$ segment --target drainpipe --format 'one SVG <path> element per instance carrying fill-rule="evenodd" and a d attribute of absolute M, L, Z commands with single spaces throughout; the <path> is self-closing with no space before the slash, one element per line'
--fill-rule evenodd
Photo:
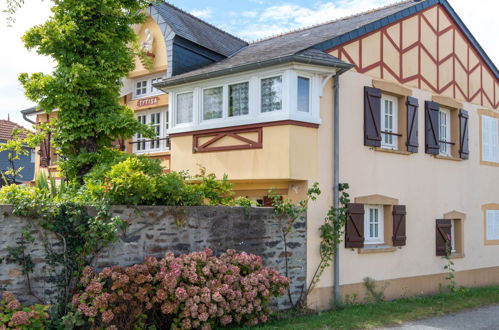
<path fill-rule="evenodd" d="M 36 122 L 35 122 L 27 117 L 27 114 L 23 112 L 21 112 L 22 114 L 23 119 L 30 123 L 34 125 L 36 125 Z"/>
<path fill-rule="evenodd" d="M 334 77 L 333 82 L 334 107 L 333 114 L 333 162 L 333 207 L 337 209 L 339 208 L 339 109 L 339 75 L 344 72 L 339 71 Z M 336 250 L 336 256 L 334 256 L 334 305 L 339 307 L 340 301 L 339 272 L 340 263 L 339 244 L 337 243 L 335 248 Z"/>

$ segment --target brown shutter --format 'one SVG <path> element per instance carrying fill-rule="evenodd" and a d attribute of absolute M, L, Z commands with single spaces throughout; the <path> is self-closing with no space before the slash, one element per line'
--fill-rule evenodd
<path fill-rule="evenodd" d="M 450 251 L 451 225 L 451 219 L 436 219 L 436 256 L 443 256 L 447 255 Z"/>
<path fill-rule="evenodd" d="M 39 150 L 40 158 L 40 167 L 46 167 L 50 166 L 50 156 L 51 140 L 51 136 L 49 132 L 46 137 L 42 142 L 40 146 L 40 152 Z"/>
<path fill-rule="evenodd" d="M 345 234 L 345 248 L 360 248 L 364 247 L 364 205 L 356 203 L 347 204 L 348 212 L 348 217 L 346 225 Z"/>
<path fill-rule="evenodd" d="M 392 235 L 393 246 L 406 246 L 406 205 L 394 205 L 392 214 L 393 218 L 393 237 Z"/>
<path fill-rule="evenodd" d="M 425 152 L 429 154 L 438 155 L 439 153 L 439 129 L 438 125 L 439 105 L 438 103 L 430 101 L 425 101 Z"/>
<path fill-rule="evenodd" d="M 407 140 L 406 144 L 408 152 L 417 153 L 419 145 L 418 140 L 418 100 L 413 97 L 407 97 L 407 103 L 406 101 L 407 111 Z"/>
<path fill-rule="evenodd" d="M 366 86 L 364 88 L 364 145 L 368 146 L 381 147 L 380 119 L 381 121 L 381 92 L 379 89 Z"/>
<path fill-rule="evenodd" d="M 464 159 L 468 159 L 469 157 L 469 147 L 468 122 L 469 118 L 468 111 L 461 109 L 459 111 L 459 126 L 460 136 L 459 143 L 460 141 L 459 147 L 459 152 L 460 158 Z"/>

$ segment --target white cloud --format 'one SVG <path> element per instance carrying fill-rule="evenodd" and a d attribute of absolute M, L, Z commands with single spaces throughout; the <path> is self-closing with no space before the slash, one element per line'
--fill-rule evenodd
<path fill-rule="evenodd" d="M 192 15 L 197 17 L 201 19 L 207 19 L 212 17 L 212 10 L 209 8 L 205 8 L 207 9 L 197 9 L 190 12 Z"/>
<path fill-rule="evenodd" d="M 50 58 L 38 55 L 35 51 L 27 51 L 21 42 L 21 38 L 25 31 L 34 25 L 43 23 L 50 16 L 50 1 L 31 0 L 14 14 L 16 21 L 12 27 L 8 27 L 6 21 L 6 15 L 2 13 L 0 16 L 0 43 L 3 47 L 0 53 L 0 119 L 6 119 L 10 113 L 10 119 L 29 128 L 30 124 L 24 121 L 19 111 L 35 104 L 26 99 L 23 88 L 18 81 L 19 74 L 25 72 L 31 73 L 38 72 L 50 73 L 53 69 L 53 63 Z M 2 1 L 3 6 L 6 2 Z M 4 8 L 0 7 L 0 11 Z"/>

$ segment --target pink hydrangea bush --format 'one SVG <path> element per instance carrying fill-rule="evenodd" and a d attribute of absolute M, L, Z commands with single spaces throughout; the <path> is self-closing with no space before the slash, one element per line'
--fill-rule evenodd
<path fill-rule="evenodd" d="M 11 292 L 4 292 L 0 301 L 0 330 L 13 329 L 17 329 L 21 330 L 28 329 L 45 329 L 45 325 L 49 317 L 47 311 L 49 306 L 39 305 L 34 305 L 30 307 L 23 307 L 19 301 L 14 296 Z"/>
<path fill-rule="evenodd" d="M 103 269 L 98 275 L 90 266 L 85 269 L 81 280 L 84 290 L 73 297 L 72 302 L 79 312 L 87 317 L 93 328 L 118 329 L 129 329 L 153 325 L 162 329 L 210 329 L 231 324 L 255 325 L 266 321 L 268 316 L 268 305 L 271 299 L 286 293 L 290 280 L 272 269 L 263 266 L 261 257 L 245 253 L 238 253 L 234 250 L 228 250 L 219 257 L 214 256 L 210 248 L 200 252 L 196 252 L 176 257 L 171 253 L 159 260 L 153 257 L 147 257 L 144 263 L 125 268 L 117 266 Z"/>

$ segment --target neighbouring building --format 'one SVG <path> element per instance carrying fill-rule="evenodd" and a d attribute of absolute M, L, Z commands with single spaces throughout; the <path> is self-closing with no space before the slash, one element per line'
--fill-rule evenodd
<path fill-rule="evenodd" d="M 385 295 L 390 298 L 437 291 L 443 277 L 446 242 L 451 246 L 457 282 L 462 285 L 475 286 L 499 282 L 499 71 L 446 0 L 410 0 L 251 43 L 243 41 L 167 3 L 154 4 L 147 9 L 148 20 L 135 31 L 155 63 L 151 72 L 138 63 L 124 83 L 122 100 L 136 111 L 137 119 L 156 128 L 158 139 L 146 140 L 139 136 L 126 143 L 126 151 L 160 157 L 168 170 L 197 172 L 200 165 L 219 176 L 227 174 L 232 181 L 237 194 L 267 203 L 267 189 L 274 187 L 280 195 L 296 200 L 302 199 L 313 182 L 319 182 L 323 194 L 309 206 L 307 229 L 307 279 L 309 283 L 319 260 L 319 227 L 333 202 L 333 184 L 335 179 L 350 185 L 350 215 L 340 256 L 339 278 L 342 295 L 363 293 L 363 277 L 372 277 L 386 287 Z M 325 273 L 307 301 L 311 307 L 324 308 L 332 299 L 333 274 Z M 37 121 L 45 121 L 46 114 L 37 114 Z M 336 167 L 333 162 L 335 153 L 340 158 Z"/>
<path fill-rule="evenodd" d="M 4 151 L 0 152 L 0 170 L 5 176 L 0 175 L 0 187 L 5 183 L 5 179 L 10 180 L 14 179 L 12 175 L 5 174 L 5 172 L 12 169 L 17 170 L 21 169 L 15 176 L 16 183 L 28 182 L 33 180 L 35 167 L 35 151 L 31 148 L 26 148 L 27 153 L 17 155 L 12 151 Z M 12 139 L 14 130 L 19 130 L 19 138 L 26 138 L 26 129 L 23 127 L 9 120 L 0 120 L 0 144 L 4 144 Z"/>

